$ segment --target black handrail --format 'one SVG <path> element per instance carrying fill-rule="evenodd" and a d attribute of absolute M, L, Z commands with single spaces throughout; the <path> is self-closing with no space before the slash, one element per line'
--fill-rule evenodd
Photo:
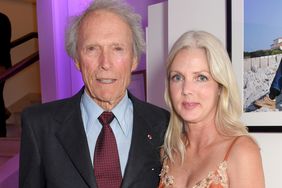
<path fill-rule="evenodd" d="M 0 83 L 5 81 L 13 76 L 30 65 L 38 61 L 39 59 L 39 53 L 37 50 L 36 52 L 25 58 L 14 65 L 8 69 L 1 75 L 0 76 Z M 11 42 L 10 47 L 13 48 L 25 42 L 34 38 L 38 38 L 38 33 L 36 32 L 32 32 L 30 33 L 25 35 Z"/>
<path fill-rule="evenodd" d="M 39 52 L 37 51 L 19 62 L 11 67 L 12 68 L 7 69 L 4 73 L 0 75 L 0 83 L 5 81 L 19 72 L 35 62 L 39 60 Z"/>
<path fill-rule="evenodd" d="M 20 38 L 15 40 L 11 42 L 10 47 L 11 48 L 13 48 L 25 42 L 34 38 L 38 38 L 38 33 L 36 32 L 33 32 L 29 33 L 21 37 Z"/>

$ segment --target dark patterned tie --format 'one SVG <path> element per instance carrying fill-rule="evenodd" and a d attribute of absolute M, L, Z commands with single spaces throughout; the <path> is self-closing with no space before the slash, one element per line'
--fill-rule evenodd
<path fill-rule="evenodd" d="M 118 152 L 115 137 L 113 132 L 110 126 L 111 121 L 115 118 L 112 112 L 103 112 L 98 118 L 103 127 L 98 137 L 96 144 L 94 155 L 94 171 L 98 187 L 99 188 L 119 188 L 121 184 L 122 178 Z"/>

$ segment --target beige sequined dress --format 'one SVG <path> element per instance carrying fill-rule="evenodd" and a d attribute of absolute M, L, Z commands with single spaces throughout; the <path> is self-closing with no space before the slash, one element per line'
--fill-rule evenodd
<path fill-rule="evenodd" d="M 218 165 L 217 169 L 208 173 L 207 177 L 203 179 L 194 185 L 193 188 L 228 188 L 229 186 L 228 178 L 227 173 L 227 169 L 228 165 L 227 160 L 229 155 L 229 151 L 230 151 L 233 145 L 238 138 L 238 137 L 234 139 L 234 140 L 228 149 L 226 153 L 223 161 Z M 163 163 L 163 168 L 162 168 L 160 176 L 161 180 L 158 188 L 174 188 L 174 185 L 173 187 L 175 177 L 169 175 L 169 167 L 167 164 L 167 159 L 165 159 Z"/>

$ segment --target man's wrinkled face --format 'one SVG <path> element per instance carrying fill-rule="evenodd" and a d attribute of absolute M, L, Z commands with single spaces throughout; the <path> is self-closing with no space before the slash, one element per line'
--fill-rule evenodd
<path fill-rule="evenodd" d="M 75 60 L 77 68 L 81 71 L 86 90 L 96 103 L 100 105 L 103 109 L 108 110 L 112 109 L 123 97 L 130 82 L 131 74 L 137 67 L 137 58 L 133 53 L 132 31 L 126 22 L 119 16 L 111 12 L 104 10 L 100 10 L 91 13 L 85 17 L 79 29 L 78 35 L 77 56 Z"/>

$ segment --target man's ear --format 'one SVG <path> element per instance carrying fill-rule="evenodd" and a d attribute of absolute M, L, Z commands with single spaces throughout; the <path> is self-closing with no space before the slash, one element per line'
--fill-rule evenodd
<path fill-rule="evenodd" d="M 135 56 L 133 59 L 132 67 L 131 68 L 131 72 L 135 71 L 137 69 L 138 65 L 138 58 Z"/>
<path fill-rule="evenodd" d="M 75 65 L 77 69 L 77 70 L 81 71 L 80 64 L 78 60 L 76 59 L 74 59 Z"/>

